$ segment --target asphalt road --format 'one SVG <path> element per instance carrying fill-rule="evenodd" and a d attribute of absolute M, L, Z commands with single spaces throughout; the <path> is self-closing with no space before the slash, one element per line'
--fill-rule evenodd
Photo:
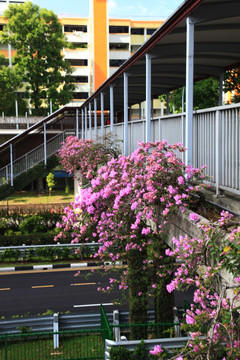
<path fill-rule="evenodd" d="M 85 279 L 85 276 L 75 277 L 76 270 L 67 271 L 66 269 L 58 270 L 56 271 L 27 272 L 23 273 L 16 272 L 9 274 L 0 274 L 0 316 L 8 316 L 17 314 L 21 315 L 26 313 L 35 314 L 42 313 L 49 309 L 59 312 L 64 312 L 68 311 L 72 312 L 91 311 L 95 312 L 98 311 L 94 306 L 85 307 L 84 305 L 105 303 L 110 303 L 121 297 L 121 293 L 118 289 L 110 293 L 104 293 L 96 291 L 98 287 L 107 287 L 109 275 L 104 277 L 100 274 L 94 273 L 89 279 Z M 88 267 L 88 270 L 81 270 L 81 274 L 86 274 L 90 272 Z M 84 307 L 74 307 L 77 306 L 81 305 Z M 113 309 L 113 305 L 109 308 Z"/>
<path fill-rule="evenodd" d="M 59 269 L 57 270 L 33 271 L 22 272 L 22 273 L 14 272 L 6 274 L 0 274 L 0 317 L 3 316 L 7 317 L 18 314 L 20 315 L 29 313 L 32 315 L 41 314 L 50 309 L 56 312 L 65 312 L 67 311 L 80 313 L 93 312 L 97 311 L 101 303 L 107 304 L 122 298 L 122 293 L 118 289 L 110 293 L 104 293 L 96 291 L 98 287 L 105 287 L 109 284 L 108 280 L 111 275 L 103 276 L 96 272 L 86 280 L 85 276 L 75 277 L 76 270 Z M 190 302 L 192 297 L 192 292 L 191 290 L 186 293 L 175 292 L 175 306 L 183 308 L 185 299 Z M 108 311 L 115 309 L 127 309 L 126 302 L 125 305 L 105 306 Z M 85 275 L 90 272 L 89 268 L 85 270 L 81 269 L 81 274 Z"/>

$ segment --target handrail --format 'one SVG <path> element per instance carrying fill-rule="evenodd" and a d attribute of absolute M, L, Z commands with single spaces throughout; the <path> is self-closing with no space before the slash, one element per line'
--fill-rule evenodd
<path fill-rule="evenodd" d="M 44 160 L 44 144 L 42 144 L 26 153 L 17 159 L 13 163 L 13 178 L 15 178 L 24 172 L 28 171 L 29 169 L 38 164 Z M 47 150 L 47 157 L 51 156 L 58 151 L 59 147 L 58 145 L 55 151 L 51 150 L 49 152 L 49 147 L 56 142 L 56 144 L 59 144 L 59 138 L 64 142 L 66 131 L 64 131 L 56 135 L 50 139 L 46 142 Z M 0 186 L 8 182 L 10 173 L 10 163 L 4 167 L 0 169 Z"/>

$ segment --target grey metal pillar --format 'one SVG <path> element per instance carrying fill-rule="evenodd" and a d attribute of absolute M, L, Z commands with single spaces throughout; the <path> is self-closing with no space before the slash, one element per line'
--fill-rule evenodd
<path fill-rule="evenodd" d="M 101 141 L 103 141 L 104 133 L 104 95 L 101 91 L 100 97 L 101 101 L 101 139 L 102 137 Z"/>
<path fill-rule="evenodd" d="M 95 140 L 97 140 L 97 100 L 98 99 L 94 98 L 94 128 L 95 136 Z"/>
<path fill-rule="evenodd" d="M 81 120 L 82 125 L 81 138 L 84 139 L 84 111 L 82 107 L 81 114 L 81 118 L 82 122 Z"/>
<path fill-rule="evenodd" d="M 87 139 L 87 106 L 85 106 L 85 139 Z"/>
<path fill-rule="evenodd" d="M 186 141 L 185 145 L 187 149 L 185 155 L 185 164 L 193 164 L 193 93 L 194 71 L 194 22 L 189 16 L 186 20 L 187 27 L 186 52 L 186 135 L 185 139 Z"/>
<path fill-rule="evenodd" d="M 91 103 L 89 103 L 89 139 L 92 139 L 92 112 Z"/>
<path fill-rule="evenodd" d="M 167 114 L 168 116 L 170 112 L 169 105 L 169 92 L 167 95 Z"/>
<path fill-rule="evenodd" d="M 46 123 L 42 124 L 44 125 L 44 165 L 47 165 L 47 152 L 46 137 Z"/>
<path fill-rule="evenodd" d="M 114 94 L 113 85 L 111 85 L 110 88 L 110 130 L 112 135 L 113 135 L 114 129 Z"/>
<path fill-rule="evenodd" d="M 53 111 L 52 110 L 52 100 L 50 100 L 50 115 L 51 115 Z"/>
<path fill-rule="evenodd" d="M 145 142 L 147 142 L 151 141 L 151 58 L 149 54 L 146 54 L 146 133 Z"/>
<path fill-rule="evenodd" d="M 18 102 L 19 101 L 15 100 L 15 105 L 16 119 L 16 129 L 19 129 L 18 116 Z"/>
<path fill-rule="evenodd" d="M 78 117 L 79 113 L 78 115 L 78 109 L 76 109 L 76 137 L 79 138 L 79 115 Z"/>
<path fill-rule="evenodd" d="M 222 73 L 219 77 L 219 100 L 218 105 L 221 106 L 222 106 L 223 102 L 223 88 L 224 78 L 224 74 Z"/>
<path fill-rule="evenodd" d="M 142 115 L 142 106 L 141 108 L 142 104 L 140 101 L 139 106 L 139 121 L 141 119 Z"/>
<path fill-rule="evenodd" d="M 13 186 L 13 154 L 12 143 L 10 143 L 10 169 L 11 173 L 10 176 L 11 182 L 11 186 Z"/>
<path fill-rule="evenodd" d="M 124 155 L 128 156 L 128 74 L 126 73 L 124 73 L 124 137 L 123 141 L 124 141 L 123 147 L 123 151 Z"/>

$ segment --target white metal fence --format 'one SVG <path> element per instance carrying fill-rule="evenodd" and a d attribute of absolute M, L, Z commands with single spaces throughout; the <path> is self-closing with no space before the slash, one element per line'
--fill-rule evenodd
<path fill-rule="evenodd" d="M 240 194 L 240 178 L 239 174 L 240 166 L 240 149 L 239 145 L 240 137 L 240 104 L 230 105 L 195 111 L 193 122 L 193 166 L 198 167 L 205 165 L 207 166 L 206 173 L 210 177 L 210 181 L 216 188 L 217 192 L 221 189 Z M 165 139 L 171 144 L 178 142 L 185 143 L 185 114 L 176 114 L 152 119 L 151 136 L 152 141 Z M 40 147 L 18 159 L 14 163 L 13 169 L 14 177 L 29 168 L 42 161 L 44 157 L 44 149 L 42 144 Z M 129 153 L 133 152 L 138 146 L 138 140 L 144 141 L 145 137 L 145 120 L 141 119 L 128 122 L 128 149 Z M 60 134 L 47 142 L 47 157 L 56 152 L 60 147 L 61 142 L 65 139 Z M 0 185 L 9 179 L 11 170 L 9 164 L 0 171 Z M 123 140 L 123 136 L 124 124 L 114 124 L 114 134 L 116 138 Z M 105 136 L 110 132 L 110 125 L 104 127 Z M 101 128 L 98 127 L 96 136 L 101 137 Z M 95 140 L 94 132 L 92 128 L 93 139 Z M 87 136 L 88 138 L 90 133 L 88 129 Z M 123 152 L 123 144 L 121 149 Z"/>
<path fill-rule="evenodd" d="M 239 145 L 240 141 L 240 104 L 235 104 L 231 105 L 223 106 L 207 109 L 194 111 L 193 124 L 193 166 L 200 168 L 203 164 L 207 166 L 205 173 L 210 177 L 210 183 L 215 186 L 217 192 L 221 189 L 240 194 L 240 149 Z M 180 142 L 185 144 L 185 122 L 186 124 L 185 114 L 176 114 L 152 119 L 151 126 L 151 141 L 166 139 L 169 144 Z M 130 154 L 137 148 L 138 140 L 144 141 L 145 137 L 145 120 L 140 119 L 128 123 L 128 148 Z M 123 139 L 123 123 L 114 125 L 114 133 L 117 139 Z M 109 126 L 105 126 L 105 135 L 109 132 Z M 98 135 L 99 137 L 102 129 L 98 128 Z M 123 151 L 123 145 L 121 150 Z"/>

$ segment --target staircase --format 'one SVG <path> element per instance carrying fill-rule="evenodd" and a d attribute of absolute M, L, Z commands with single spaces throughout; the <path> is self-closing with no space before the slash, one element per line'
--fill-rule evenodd
<path fill-rule="evenodd" d="M 46 158 L 45 156 L 44 143 L 24 155 L 16 160 L 12 164 L 9 164 L 0 169 L 0 186 L 10 182 L 12 173 L 12 179 L 16 178 L 16 177 L 32 168 L 36 165 L 42 162 L 46 159 L 57 153 L 61 146 L 61 145 L 69 134 L 65 131 L 58 134 L 46 142 Z"/>

